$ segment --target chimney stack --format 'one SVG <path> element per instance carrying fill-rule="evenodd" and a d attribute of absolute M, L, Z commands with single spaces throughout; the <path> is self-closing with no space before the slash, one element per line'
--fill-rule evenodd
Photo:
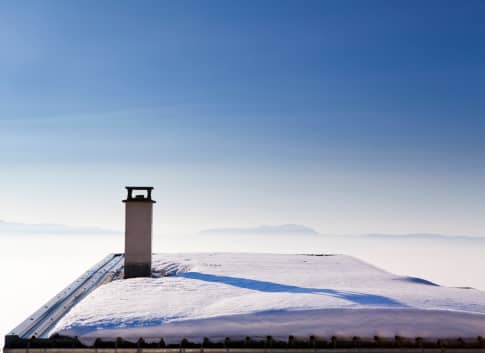
<path fill-rule="evenodd" d="M 152 226 L 153 204 L 156 202 L 152 200 L 151 195 L 153 187 L 142 187 L 126 186 L 128 194 L 127 199 L 122 201 L 125 203 L 125 259 L 124 274 L 125 278 L 142 277 L 151 277 L 152 240 Z M 140 191 L 143 193 L 134 195 L 134 191 Z"/>

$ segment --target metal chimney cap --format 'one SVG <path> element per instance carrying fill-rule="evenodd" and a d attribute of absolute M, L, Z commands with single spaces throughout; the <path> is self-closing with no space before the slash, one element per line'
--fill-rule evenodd
<path fill-rule="evenodd" d="M 126 186 L 127 192 L 127 196 L 126 200 L 123 200 L 123 202 L 145 202 L 156 203 L 156 201 L 152 200 L 152 191 L 155 187 L 147 186 Z M 133 195 L 133 191 L 146 191 L 146 195 Z"/>

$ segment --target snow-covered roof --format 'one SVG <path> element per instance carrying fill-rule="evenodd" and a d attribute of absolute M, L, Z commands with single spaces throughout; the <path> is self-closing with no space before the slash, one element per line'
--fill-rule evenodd
<path fill-rule="evenodd" d="M 212 341 L 223 340 L 227 337 L 234 338 L 270 336 L 286 340 L 288 336 L 345 337 L 394 337 L 465 338 L 485 335 L 485 293 L 478 290 L 443 287 L 421 279 L 394 275 L 352 257 L 342 255 L 326 256 L 228 253 L 188 254 L 155 254 L 153 260 L 153 270 L 163 274 L 158 278 L 138 278 L 114 281 L 99 287 L 86 297 L 58 322 L 52 332 L 66 336 L 77 336 L 83 343 L 92 344 L 96 338 L 133 340 L 158 341 L 162 338 L 167 342 L 179 342 L 183 338 L 200 343 L 206 336 Z"/>

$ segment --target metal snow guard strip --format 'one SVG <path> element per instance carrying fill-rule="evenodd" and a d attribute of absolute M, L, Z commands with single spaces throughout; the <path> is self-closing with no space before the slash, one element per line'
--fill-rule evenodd
<path fill-rule="evenodd" d="M 72 307 L 101 284 L 111 281 L 115 276 L 121 272 L 124 256 L 123 254 L 110 254 L 103 259 L 83 274 L 40 308 L 29 317 L 7 334 L 6 341 L 10 337 L 14 337 L 22 339 L 29 339 L 33 337 L 40 338 L 47 338 L 50 330 Z"/>
<path fill-rule="evenodd" d="M 417 352 L 426 353 L 443 353 L 447 352 L 458 353 L 484 353 L 485 349 L 481 348 L 411 348 L 390 347 L 386 348 L 339 348 L 317 349 L 282 349 L 266 348 L 262 349 L 248 348 L 233 348 L 207 349 L 163 348 L 5 348 L 3 353 L 97 353 L 309 353 L 327 353 L 331 352 L 336 353 L 408 353 L 413 353 Z"/>

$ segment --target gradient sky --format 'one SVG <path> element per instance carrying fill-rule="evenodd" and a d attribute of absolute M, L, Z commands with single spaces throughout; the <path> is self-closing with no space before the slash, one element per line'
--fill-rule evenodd
<path fill-rule="evenodd" d="M 193 231 L 205 228 L 267 224 L 298 223 L 313 227 L 322 233 L 417 232 L 485 235 L 485 1 L 173 1 L 103 1 L 1 1 L 0 6 L 0 219 L 17 222 L 92 225 L 123 229 L 123 185 L 149 184 L 155 186 L 156 209 L 155 225 L 159 232 Z"/>

